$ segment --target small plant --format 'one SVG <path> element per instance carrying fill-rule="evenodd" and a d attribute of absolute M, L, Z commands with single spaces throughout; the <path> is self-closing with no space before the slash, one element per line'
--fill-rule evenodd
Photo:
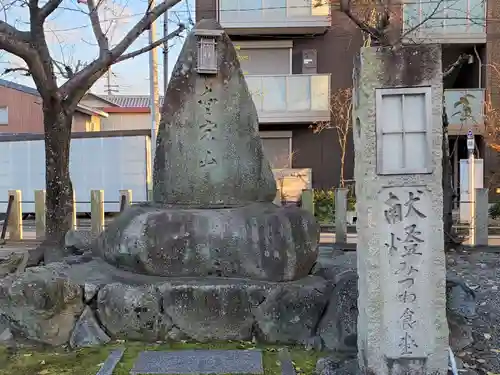
<path fill-rule="evenodd" d="M 469 120 L 473 120 L 475 123 L 475 120 L 472 113 L 472 107 L 469 98 L 474 100 L 475 96 L 467 93 L 459 98 L 459 101 L 458 101 L 454 103 L 454 107 L 456 110 L 459 106 L 460 108 L 461 109 L 451 115 L 454 117 L 456 115 L 460 115 L 460 121 L 462 125 Z"/>
<path fill-rule="evenodd" d="M 489 215 L 492 219 L 496 219 L 500 217 L 500 202 L 496 202 L 490 206 L 489 211 Z"/>
<path fill-rule="evenodd" d="M 314 210 L 316 219 L 320 222 L 325 223 L 329 223 L 333 222 L 334 218 L 335 210 L 335 194 L 334 190 L 314 190 Z"/>
<path fill-rule="evenodd" d="M 356 197 L 350 192 L 347 199 L 347 210 L 350 211 L 356 211 Z"/>

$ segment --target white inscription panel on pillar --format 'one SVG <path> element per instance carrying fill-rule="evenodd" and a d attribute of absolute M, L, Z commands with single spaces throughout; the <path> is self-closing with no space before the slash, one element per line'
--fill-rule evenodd
<path fill-rule="evenodd" d="M 376 89 L 376 118 L 377 140 L 377 174 L 382 175 L 413 174 L 422 174 L 431 173 L 430 162 L 431 158 L 430 143 L 432 119 L 431 87 L 414 87 L 411 88 Z"/>
<path fill-rule="evenodd" d="M 422 358 L 427 356 L 424 336 L 428 330 L 434 328 L 426 326 L 433 321 L 424 310 L 431 305 L 429 289 L 434 286 L 427 285 L 432 278 L 432 255 L 428 239 L 432 234 L 429 223 L 432 207 L 429 193 L 425 186 L 396 186 L 385 187 L 380 191 L 378 196 L 379 208 L 377 214 L 377 228 L 380 235 L 380 249 L 381 273 L 383 289 L 383 308 L 385 339 L 385 355 L 389 358 Z"/>

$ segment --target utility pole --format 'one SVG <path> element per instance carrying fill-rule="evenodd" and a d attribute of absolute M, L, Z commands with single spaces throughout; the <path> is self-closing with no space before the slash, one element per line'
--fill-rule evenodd
<path fill-rule="evenodd" d="M 111 96 L 115 90 L 116 91 L 118 90 L 113 87 L 119 87 L 116 85 L 112 85 L 111 82 L 111 76 L 112 72 L 111 70 L 111 66 L 109 66 L 106 75 L 106 89 L 107 95 Z M 104 3 L 103 6 L 102 22 L 106 25 L 107 23 L 107 12 L 109 9 L 106 3 Z M 78 2 L 82 2 L 86 3 L 86 1 L 78 0 Z"/>
<path fill-rule="evenodd" d="M 470 205 L 469 234 L 470 239 L 469 242 L 471 245 L 475 245 L 475 234 L 476 226 L 475 219 L 476 215 L 475 210 L 476 199 L 475 178 L 475 157 L 474 153 L 475 145 L 474 135 L 472 129 L 468 129 L 467 138 L 468 159 L 469 175 L 469 197 Z"/>
<path fill-rule="evenodd" d="M 107 95 L 111 96 L 114 92 L 118 92 L 119 90 L 119 85 L 115 85 L 111 83 L 111 75 L 113 74 L 110 67 L 107 72 L 106 75 L 106 89 Z"/>
<path fill-rule="evenodd" d="M 112 95 L 111 78 L 111 67 L 109 67 L 107 73 L 107 93 L 108 95 Z"/>
<path fill-rule="evenodd" d="M 160 119 L 159 108 L 159 96 L 158 73 L 158 63 L 157 48 L 155 48 L 150 51 L 150 102 L 151 124 L 151 175 L 153 172 L 156 147 L 156 138 L 159 120 Z M 155 42 L 156 34 L 156 22 L 152 22 L 149 29 L 149 43 L 151 44 Z M 155 0 L 148 0 L 149 10 L 155 7 Z M 152 181 L 149 189 L 152 190 Z"/>
<path fill-rule="evenodd" d="M 164 90 L 164 98 L 166 93 L 168 85 L 168 60 L 169 62 L 168 56 L 169 48 L 168 44 L 168 40 L 165 40 L 163 46 L 163 68 Z M 168 19 L 169 21 L 168 14 L 168 9 L 164 14 L 163 36 L 165 39 L 168 35 Z"/>

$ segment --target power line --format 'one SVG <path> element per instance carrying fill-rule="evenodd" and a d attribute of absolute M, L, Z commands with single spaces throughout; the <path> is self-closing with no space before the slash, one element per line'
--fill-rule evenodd
<path fill-rule="evenodd" d="M 309 5 L 298 5 L 296 6 L 276 6 L 248 8 L 217 9 L 206 9 L 207 12 L 213 11 L 216 12 L 250 12 L 255 11 L 289 9 L 314 9 Z M 107 18 L 106 22 L 125 20 L 144 15 L 144 12 L 123 16 Z M 405 6 L 412 5 L 435 4 L 439 6 L 440 3 L 436 3 L 436 1 L 430 0 L 425 1 L 403 2 L 395 5 L 400 5 Z M 82 25 L 74 27 L 52 30 L 55 32 L 60 32 L 71 31 L 87 28 L 91 25 Z M 476 18 L 466 17 L 430 17 L 430 19 L 465 19 L 472 20 Z M 477 17 L 478 20 L 489 22 L 493 21 L 496 22 L 500 21 L 500 18 Z M 189 18 L 191 13 L 188 6 L 187 9 L 171 10 L 172 13 L 186 13 Z M 375 8 L 370 4 L 360 4 L 355 6 L 355 8 L 368 7 Z M 443 9 L 441 11 L 450 10 L 456 10 L 461 11 L 461 9 L 455 9 L 450 6 Z M 306 20 L 297 20 L 293 22 L 301 22 L 306 23 L 311 22 Z"/>

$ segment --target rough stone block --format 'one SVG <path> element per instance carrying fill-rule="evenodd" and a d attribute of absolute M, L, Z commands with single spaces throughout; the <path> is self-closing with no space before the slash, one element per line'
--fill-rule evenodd
<path fill-rule="evenodd" d="M 92 243 L 98 235 L 93 234 L 90 230 L 79 230 L 73 229 L 66 232 L 65 239 L 65 248 L 73 248 L 78 250 L 85 251 L 91 249 Z"/>
<path fill-rule="evenodd" d="M 341 279 L 343 274 L 347 271 L 356 272 L 357 265 L 356 252 L 341 252 L 343 253 L 333 255 L 328 257 L 320 255 L 318 259 L 315 264 L 311 274 L 322 277 L 333 282 L 333 283 L 337 283 Z"/>
<path fill-rule="evenodd" d="M 254 311 L 255 318 L 259 329 L 258 333 L 263 337 L 264 341 L 282 343 L 297 343 L 306 344 L 311 338 L 315 336 L 316 327 L 321 317 L 330 295 L 330 284 L 323 279 L 315 277 L 310 277 L 308 283 L 300 282 L 292 283 L 278 287 L 271 291 L 264 301 Z"/>
<path fill-rule="evenodd" d="M 17 252 L 12 252 L 7 255 L 0 258 L 0 277 L 3 277 L 11 273 L 15 273 L 23 263 L 25 259 L 26 254 Z"/>
<path fill-rule="evenodd" d="M 319 325 L 318 330 L 324 344 L 327 349 L 338 351 L 356 351 L 357 327 L 358 312 L 357 305 L 358 294 L 357 281 L 357 274 L 354 272 L 346 272 L 343 277 L 335 286 L 331 294 L 324 316 Z"/>
<path fill-rule="evenodd" d="M 87 306 L 78 320 L 74 328 L 69 341 L 70 347 L 74 348 L 95 346 L 96 345 L 109 343 L 110 339 L 109 336 L 105 333 L 96 320 L 93 312 L 89 306 Z"/>
<path fill-rule="evenodd" d="M 264 291 L 260 288 L 233 280 L 214 284 L 200 280 L 197 284 L 176 285 L 164 284 L 160 287 L 163 299 L 162 304 L 163 309 L 179 329 L 191 338 L 201 342 L 215 340 L 248 340 L 252 338 L 252 329 L 254 322 L 252 307 L 264 299 Z"/>
<path fill-rule="evenodd" d="M 448 313 L 463 317 L 465 319 L 475 318 L 476 314 L 476 296 L 474 291 L 468 287 L 466 283 L 460 279 L 449 274 L 446 281 L 447 297 L 447 309 Z"/>
<path fill-rule="evenodd" d="M 0 313 L 6 316 L 12 329 L 16 331 L 20 331 L 29 339 L 43 343 L 54 345 L 59 345 L 67 343 L 78 317 L 84 309 L 81 286 L 68 279 L 69 266 L 62 263 L 54 263 L 46 266 L 29 268 L 23 273 L 19 275 L 10 275 L 0 280 Z"/>
<path fill-rule="evenodd" d="M 318 359 L 314 375 L 356 375 L 361 374 L 358 364 L 358 361 L 355 359 L 341 359 L 333 357 L 326 357 Z"/>
<path fill-rule="evenodd" d="M 119 283 L 113 283 L 106 286 L 99 291 L 97 299 L 97 313 L 100 320 L 106 329 L 113 337 L 147 341 L 163 340 L 167 337 L 167 333 L 172 326 L 171 319 L 160 312 L 160 303 L 161 299 L 156 286 L 148 286 L 134 287 Z"/>
<path fill-rule="evenodd" d="M 13 339 L 14 338 L 12 333 L 10 329 L 8 328 L 7 328 L 2 331 L 0 331 L 0 344 L 7 343 L 11 342 Z"/>
<path fill-rule="evenodd" d="M 450 333 L 450 345 L 455 351 L 460 350 L 470 345 L 474 342 L 472 331 L 472 327 L 468 322 L 476 316 L 476 300 L 475 292 L 466 285 L 463 281 L 456 277 L 448 276 L 446 284 L 447 298 L 447 317 Z"/>

